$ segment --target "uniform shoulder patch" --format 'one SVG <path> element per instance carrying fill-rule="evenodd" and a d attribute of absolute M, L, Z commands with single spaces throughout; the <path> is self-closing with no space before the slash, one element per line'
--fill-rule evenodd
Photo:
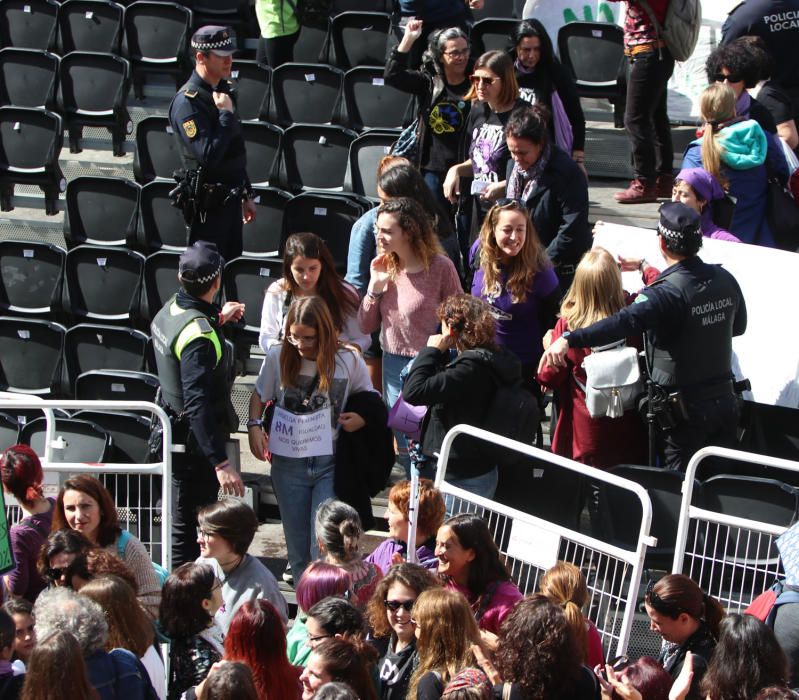
<path fill-rule="evenodd" d="M 182 127 L 187 137 L 191 139 L 195 137 L 197 133 L 197 129 L 195 121 L 193 119 L 189 119 L 182 122 Z"/>
<path fill-rule="evenodd" d="M 198 94 L 198 91 L 194 89 L 187 89 L 183 92 L 185 96 L 191 99 L 195 98 Z"/>
<path fill-rule="evenodd" d="M 202 334 L 212 333 L 213 329 L 209 321 L 205 318 L 198 318 L 194 320 Z"/>

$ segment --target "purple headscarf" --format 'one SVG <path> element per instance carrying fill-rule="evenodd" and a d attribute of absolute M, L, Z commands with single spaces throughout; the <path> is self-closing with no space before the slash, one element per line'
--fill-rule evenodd
<path fill-rule="evenodd" d="M 716 179 L 709 173 L 701 168 L 691 168 L 681 170 L 676 177 L 676 181 L 684 181 L 692 187 L 699 198 L 709 203 L 725 197 L 725 193 Z M 701 228 L 704 237 L 735 242 L 740 242 L 740 239 L 728 231 L 717 226 L 712 219 L 712 206 L 706 206 L 701 213 Z"/>

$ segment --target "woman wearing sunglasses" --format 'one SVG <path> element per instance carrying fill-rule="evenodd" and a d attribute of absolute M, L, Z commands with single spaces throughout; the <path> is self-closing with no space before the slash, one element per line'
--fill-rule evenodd
<path fill-rule="evenodd" d="M 303 296 L 293 302 L 287 313 L 285 342 L 270 348 L 261 368 L 250 402 L 248 428 L 249 443 L 253 456 L 262 461 L 267 458 L 267 449 L 271 451 L 271 476 L 280 510 L 290 563 L 294 578 L 298 581 L 309 562 L 319 557 L 314 528 L 314 514 L 323 501 L 334 496 L 334 481 L 336 445 L 339 427 L 349 432 L 360 430 L 367 424 L 363 416 L 344 410 L 349 396 L 356 393 L 374 391 L 361 352 L 339 341 L 338 332 L 326 302 L 320 296 Z M 262 417 L 266 403 L 274 400 L 274 412 L 269 425 L 264 425 Z"/>
<path fill-rule="evenodd" d="M 415 627 L 411 619 L 414 603 L 423 591 L 440 586 L 433 574 L 419 565 L 406 563 L 392 567 L 378 585 L 369 603 L 367 611 L 372 632 L 378 643 L 384 650 L 377 667 L 382 685 L 381 700 L 405 700 L 409 682 L 416 660 L 416 646 Z"/>
<path fill-rule="evenodd" d="M 471 221 L 467 231 L 461 231 L 461 246 L 465 256 L 469 243 L 473 240 L 492 202 L 505 193 L 506 166 L 510 158 L 504 134 L 504 128 L 514 108 L 526 105 L 520 98 L 512 59 L 505 51 L 490 51 L 477 58 L 471 78 L 472 88 L 464 98 L 473 102 L 464 134 L 466 160 L 452 166 L 448 171 L 443 186 L 444 195 L 451 203 L 456 203 L 461 195 L 469 205 Z M 462 192 L 460 186 L 461 178 L 473 178 L 469 192 Z"/>
<path fill-rule="evenodd" d="M 705 697 L 700 691 L 700 685 L 716 645 L 725 611 L 717 600 L 704 593 L 692 579 L 680 574 L 671 574 L 661 578 L 657 583 L 649 582 L 645 597 L 645 608 L 650 620 L 650 629 L 660 635 L 666 643 L 658 660 L 673 679 L 679 677 L 687 652 L 693 652 L 693 678 L 687 700 L 698 700 Z"/>

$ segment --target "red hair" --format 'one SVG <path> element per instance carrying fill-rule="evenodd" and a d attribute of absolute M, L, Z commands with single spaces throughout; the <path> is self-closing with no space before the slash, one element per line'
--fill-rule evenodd
<path fill-rule="evenodd" d="M 35 451 L 27 445 L 17 444 L 6 449 L 0 456 L 0 471 L 3 487 L 15 497 L 21 504 L 32 504 L 43 495 L 42 488 L 43 472 L 39 458 Z"/>
<path fill-rule="evenodd" d="M 266 700 L 268 695 L 273 698 L 289 698 L 298 696 L 299 682 L 299 670 L 290 664 L 287 657 L 286 633 L 282 620 L 273 605 L 268 600 L 261 599 L 254 601 L 249 601 L 242 605 L 233 617 L 224 642 L 224 659 L 230 661 L 240 661 L 248 665 L 252 672 L 259 700 Z"/>

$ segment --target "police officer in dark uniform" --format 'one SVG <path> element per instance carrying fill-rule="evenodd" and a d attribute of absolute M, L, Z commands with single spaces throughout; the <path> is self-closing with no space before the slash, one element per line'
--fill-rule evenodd
<path fill-rule="evenodd" d="M 175 191 L 176 203 L 183 211 L 189 227 L 189 243 L 202 240 L 214 242 L 225 259 L 230 260 L 242 254 L 242 223 L 253 221 L 255 213 L 251 187 L 246 171 L 246 152 L 239 119 L 236 115 L 228 80 L 235 46 L 230 28 L 218 26 L 204 26 L 192 36 L 191 47 L 195 50 L 196 67 L 188 81 L 173 98 L 169 111 L 170 124 L 178 141 L 186 171 Z"/>
<path fill-rule="evenodd" d="M 774 60 L 772 80 L 786 91 L 792 98 L 794 119 L 799 123 L 799 37 L 799 0 L 746 0 L 731 10 L 722 28 L 722 37 L 721 44 L 727 44 L 742 36 L 753 35 L 761 37 Z"/>
<path fill-rule="evenodd" d="M 684 205 L 670 202 L 661 206 L 658 228 L 660 250 L 669 266 L 631 304 L 610 317 L 584 328 L 565 333 L 543 355 L 541 365 L 562 366 L 568 347 L 592 347 L 601 346 L 644 332 L 648 367 L 655 390 L 653 408 L 662 439 L 665 467 L 672 469 L 684 469 L 694 452 L 706 445 L 730 446 L 734 443 L 739 411 L 732 370 L 732 337 L 743 334 L 747 325 L 746 307 L 740 288 L 734 277 L 720 266 L 705 263 L 696 255 L 702 244 L 699 215 Z"/>
<path fill-rule="evenodd" d="M 151 329 L 160 386 L 158 401 L 171 418 L 174 445 L 182 445 L 185 451 L 173 451 L 172 472 L 172 520 L 173 568 L 200 555 L 196 534 L 198 508 L 216 501 L 219 487 L 227 494 L 244 495 L 242 479 L 228 460 L 225 444 L 238 421 L 230 399 L 233 375 L 231 353 L 227 351 L 220 329 L 223 323 L 240 319 L 244 312 L 244 304 L 229 301 L 221 309 L 213 303 L 221 285 L 221 272 L 224 261 L 214 245 L 201 241 L 191 245 L 180 258 L 178 279 L 182 287 L 164 306 L 153 319 Z"/>

